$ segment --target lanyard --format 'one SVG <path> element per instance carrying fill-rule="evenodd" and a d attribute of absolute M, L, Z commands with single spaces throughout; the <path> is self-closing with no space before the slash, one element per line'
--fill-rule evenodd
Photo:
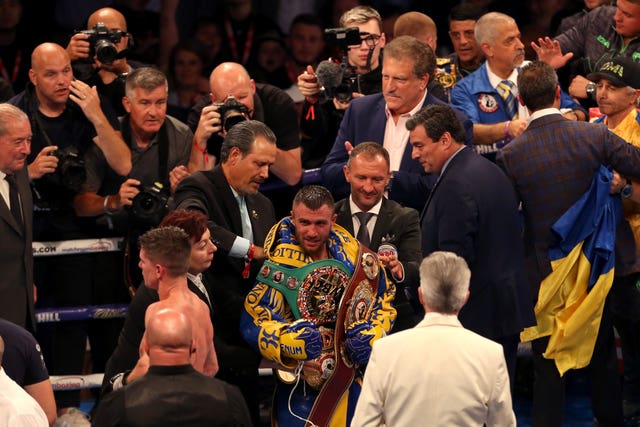
<path fill-rule="evenodd" d="M 1 58 L 0 61 L 0 73 L 8 82 L 15 83 L 16 79 L 17 79 L 21 63 L 22 57 L 22 52 L 18 50 L 16 54 L 13 70 L 11 78 L 10 78 L 7 70 Z"/>
<path fill-rule="evenodd" d="M 227 16 L 225 19 L 225 29 L 230 44 L 231 52 L 236 62 L 240 62 L 242 64 L 246 64 L 250 53 L 253 40 L 254 30 L 254 22 L 252 21 L 247 32 L 246 39 L 242 56 L 242 61 L 240 61 L 240 53 L 238 50 L 237 42 L 232 28 L 231 23 Z"/>

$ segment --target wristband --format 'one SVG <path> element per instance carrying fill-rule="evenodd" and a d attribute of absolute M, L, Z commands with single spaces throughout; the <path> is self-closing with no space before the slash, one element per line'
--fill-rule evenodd
<path fill-rule="evenodd" d="M 249 249 L 245 258 L 245 266 L 242 272 L 242 276 L 245 280 L 249 277 L 251 262 L 253 259 L 253 257 L 255 249 L 255 245 L 251 244 Z"/>
<path fill-rule="evenodd" d="M 511 139 L 512 137 L 510 133 L 510 121 L 506 121 L 505 126 L 505 132 L 504 130 L 505 136 L 505 140 L 507 141 Z"/>
<path fill-rule="evenodd" d="M 204 148 L 200 148 L 194 138 L 193 145 L 197 151 L 201 152 L 203 155 L 203 159 L 206 167 L 207 164 L 208 166 L 208 160 L 209 160 L 208 156 L 208 152 L 206 147 Z"/>
<path fill-rule="evenodd" d="M 110 209 L 108 206 L 108 202 L 111 195 L 106 195 L 108 196 L 105 196 L 103 204 L 103 210 L 105 214 L 110 215 L 111 215 L 119 211 L 119 209 Z"/>

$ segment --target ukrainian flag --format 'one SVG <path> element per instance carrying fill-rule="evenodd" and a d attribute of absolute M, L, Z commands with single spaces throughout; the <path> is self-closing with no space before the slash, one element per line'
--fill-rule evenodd
<path fill-rule="evenodd" d="M 609 195 L 612 173 L 602 165 L 594 177 L 590 188 L 552 227 L 560 242 L 549 249 L 552 271 L 541 283 L 538 301 L 535 308 L 537 325 L 526 329 L 520 334 L 523 342 L 550 335 L 550 340 L 543 357 L 553 359 L 561 376 L 569 369 L 578 369 L 589 365 L 595 344 L 606 297 L 612 285 L 614 276 L 614 251 L 616 227 L 622 216 L 621 197 Z"/>

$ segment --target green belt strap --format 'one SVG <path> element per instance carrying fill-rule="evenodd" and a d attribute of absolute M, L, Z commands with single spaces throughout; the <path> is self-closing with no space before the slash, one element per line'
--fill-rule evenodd
<path fill-rule="evenodd" d="M 351 274 L 344 264 L 334 259 L 328 259 L 313 262 L 297 268 L 285 267 L 274 263 L 270 261 L 265 261 L 257 277 L 258 281 L 266 284 L 278 290 L 283 294 L 291 309 L 296 319 L 302 318 L 297 304 L 299 289 L 307 275 L 318 267 L 331 266 L 337 267 L 349 275 Z M 282 271 L 282 278 L 277 283 L 273 281 L 274 276 L 277 271 Z M 287 282 L 290 277 L 296 278 L 295 287 L 288 287 Z M 269 269 L 266 277 L 263 273 L 267 267 Z"/>

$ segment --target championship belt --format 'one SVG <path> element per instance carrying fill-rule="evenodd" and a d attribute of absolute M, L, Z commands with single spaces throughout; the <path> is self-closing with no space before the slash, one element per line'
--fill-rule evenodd
<path fill-rule="evenodd" d="M 449 58 L 436 58 L 436 67 L 435 79 L 442 85 L 445 90 L 449 90 L 455 86 L 456 80 L 456 76 L 455 63 Z"/>
<path fill-rule="evenodd" d="M 348 389 L 355 376 L 355 366 L 345 355 L 344 344 L 347 328 L 359 320 L 367 320 L 370 316 L 376 301 L 379 275 L 379 262 L 376 254 L 360 243 L 357 262 L 354 274 L 342 294 L 335 321 L 335 327 L 333 343 L 335 355 L 335 367 L 321 389 L 316 399 L 305 427 L 316 425 L 320 427 L 328 426 L 335 409 L 344 394 Z"/>
<path fill-rule="evenodd" d="M 258 276 L 258 280 L 280 291 L 283 295 L 296 319 L 302 318 L 313 321 L 318 325 L 323 343 L 321 356 L 313 360 L 318 362 L 321 368 L 321 372 L 311 369 L 304 369 L 305 380 L 312 388 L 319 389 L 332 374 L 336 363 L 336 355 L 334 341 L 334 327 L 338 314 L 338 308 L 345 289 L 351 280 L 349 271 L 344 264 L 334 259 L 328 259 L 310 263 L 304 266 L 293 268 L 284 267 L 269 261 L 264 262 Z M 276 370 L 276 374 L 280 381 L 289 384 L 295 383 L 296 376 L 290 372 L 282 370 Z"/>

